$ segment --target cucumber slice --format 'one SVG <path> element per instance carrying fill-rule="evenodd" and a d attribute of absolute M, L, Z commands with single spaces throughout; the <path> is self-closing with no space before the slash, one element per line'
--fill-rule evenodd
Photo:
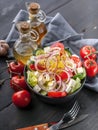
<path fill-rule="evenodd" d="M 69 48 L 65 48 L 65 50 L 68 54 L 68 56 L 71 56 L 72 54 Z"/>
<path fill-rule="evenodd" d="M 47 94 L 47 92 L 43 90 L 42 91 L 41 89 L 40 94 L 46 96 Z"/>
<path fill-rule="evenodd" d="M 37 78 L 34 74 L 34 72 L 28 71 L 27 72 L 27 81 L 31 86 L 32 87 L 36 86 L 37 84 Z"/>
<path fill-rule="evenodd" d="M 74 78 L 72 79 L 76 79 L 79 78 L 81 80 L 85 78 L 86 76 L 86 71 L 83 67 L 83 73 L 78 73 L 72 77 Z"/>
<path fill-rule="evenodd" d="M 73 93 L 81 87 L 81 81 L 77 76 L 76 81 L 76 85 L 73 87 L 72 88 L 70 92 L 70 94 Z"/>
<path fill-rule="evenodd" d="M 44 50 L 40 48 L 38 49 L 34 52 L 34 55 L 37 55 L 35 56 L 39 55 L 44 54 Z"/>

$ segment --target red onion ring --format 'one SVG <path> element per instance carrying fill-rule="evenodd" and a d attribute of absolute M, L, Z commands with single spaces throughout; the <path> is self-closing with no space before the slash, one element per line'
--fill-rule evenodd
<path fill-rule="evenodd" d="M 38 72 L 45 72 L 46 70 L 46 60 L 45 63 L 45 69 L 42 69 L 42 70 L 38 68 L 39 61 L 40 62 L 41 62 L 40 58 L 39 60 L 36 60 L 35 63 L 35 67 Z M 44 59 L 43 58 L 43 60 L 44 60 Z"/>
<path fill-rule="evenodd" d="M 55 74 L 54 73 L 55 77 L 57 76 L 58 77 L 58 81 L 56 83 L 59 85 L 58 88 L 55 88 L 54 91 L 59 91 L 61 88 L 62 80 L 61 82 L 61 77 L 59 75 Z"/>
<path fill-rule="evenodd" d="M 45 72 L 41 74 L 38 78 L 38 84 L 41 88 L 43 90 L 49 92 L 47 91 L 51 91 L 54 90 L 57 84 L 56 81 L 55 77 L 53 73 L 49 73 Z M 54 81 L 54 82 L 51 88 L 48 88 L 48 89 L 44 86 L 43 79 L 41 81 L 40 78 L 44 78 L 45 74 L 46 76 L 48 74 L 49 76 L 53 76 L 52 77 Z"/>

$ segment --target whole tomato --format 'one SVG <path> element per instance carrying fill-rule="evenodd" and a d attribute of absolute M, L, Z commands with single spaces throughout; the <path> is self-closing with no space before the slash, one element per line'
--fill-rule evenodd
<path fill-rule="evenodd" d="M 15 92 L 12 96 L 12 102 L 18 107 L 24 108 L 24 107 L 28 106 L 31 101 L 31 97 L 30 93 L 26 90 L 20 90 L 22 91 Z"/>
<path fill-rule="evenodd" d="M 12 73 L 12 75 L 17 75 L 18 73 L 23 74 L 24 68 L 24 64 L 22 62 L 18 61 L 13 61 L 8 64 L 9 66 L 8 67 L 9 73 Z"/>
<path fill-rule="evenodd" d="M 98 66 L 95 60 L 91 59 L 88 59 L 84 61 L 84 66 L 86 70 L 86 72 L 88 77 L 92 77 L 96 76 L 96 75 L 98 71 Z"/>
<path fill-rule="evenodd" d="M 88 59 L 92 59 L 96 60 L 97 56 L 98 55 L 94 54 L 96 51 L 96 50 L 93 46 L 87 45 L 85 46 L 83 46 L 80 50 L 80 55 L 84 60 L 90 58 Z"/>
<path fill-rule="evenodd" d="M 16 91 L 21 91 L 19 90 L 27 89 L 27 86 L 24 76 L 15 75 L 17 76 L 13 76 L 10 81 L 10 84 L 11 88 L 12 88 Z"/>

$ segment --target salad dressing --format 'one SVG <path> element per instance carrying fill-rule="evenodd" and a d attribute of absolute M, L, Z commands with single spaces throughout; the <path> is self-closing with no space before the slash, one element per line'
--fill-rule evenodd
<path fill-rule="evenodd" d="M 33 3 L 29 3 L 27 4 L 27 8 L 29 15 L 29 21 L 28 22 L 30 23 L 31 27 L 31 35 L 33 38 L 34 40 L 34 37 L 37 42 L 38 46 L 42 45 L 41 44 L 42 39 L 43 39 L 47 32 L 46 26 L 45 26 L 44 22 L 46 18 L 46 17 L 45 13 L 41 10 L 40 9 L 40 5 L 37 3 L 35 3 L 31 2 Z M 35 31 L 36 35 L 35 37 L 34 33 L 32 33 L 32 30 Z"/>
<path fill-rule="evenodd" d="M 20 32 L 19 38 L 15 43 L 13 47 L 13 53 L 16 60 L 20 61 L 24 64 L 26 64 L 29 59 L 32 55 L 34 50 L 38 49 L 37 48 L 37 43 L 36 45 L 35 41 L 31 40 L 30 35 L 30 27 L 29 23 L 25 22 L 22 22 L 17 25 L 18 26 L 19 34 Z"/>

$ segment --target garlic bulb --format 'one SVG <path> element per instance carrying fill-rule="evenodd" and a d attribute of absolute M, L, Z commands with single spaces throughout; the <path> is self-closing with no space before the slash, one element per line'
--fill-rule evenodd
<path fill-rule="evenodd" d="M 5 56 L 7 54 L 9 47 L 9 46 L 4 40 L 0 40 L 0 56 Z"/>

